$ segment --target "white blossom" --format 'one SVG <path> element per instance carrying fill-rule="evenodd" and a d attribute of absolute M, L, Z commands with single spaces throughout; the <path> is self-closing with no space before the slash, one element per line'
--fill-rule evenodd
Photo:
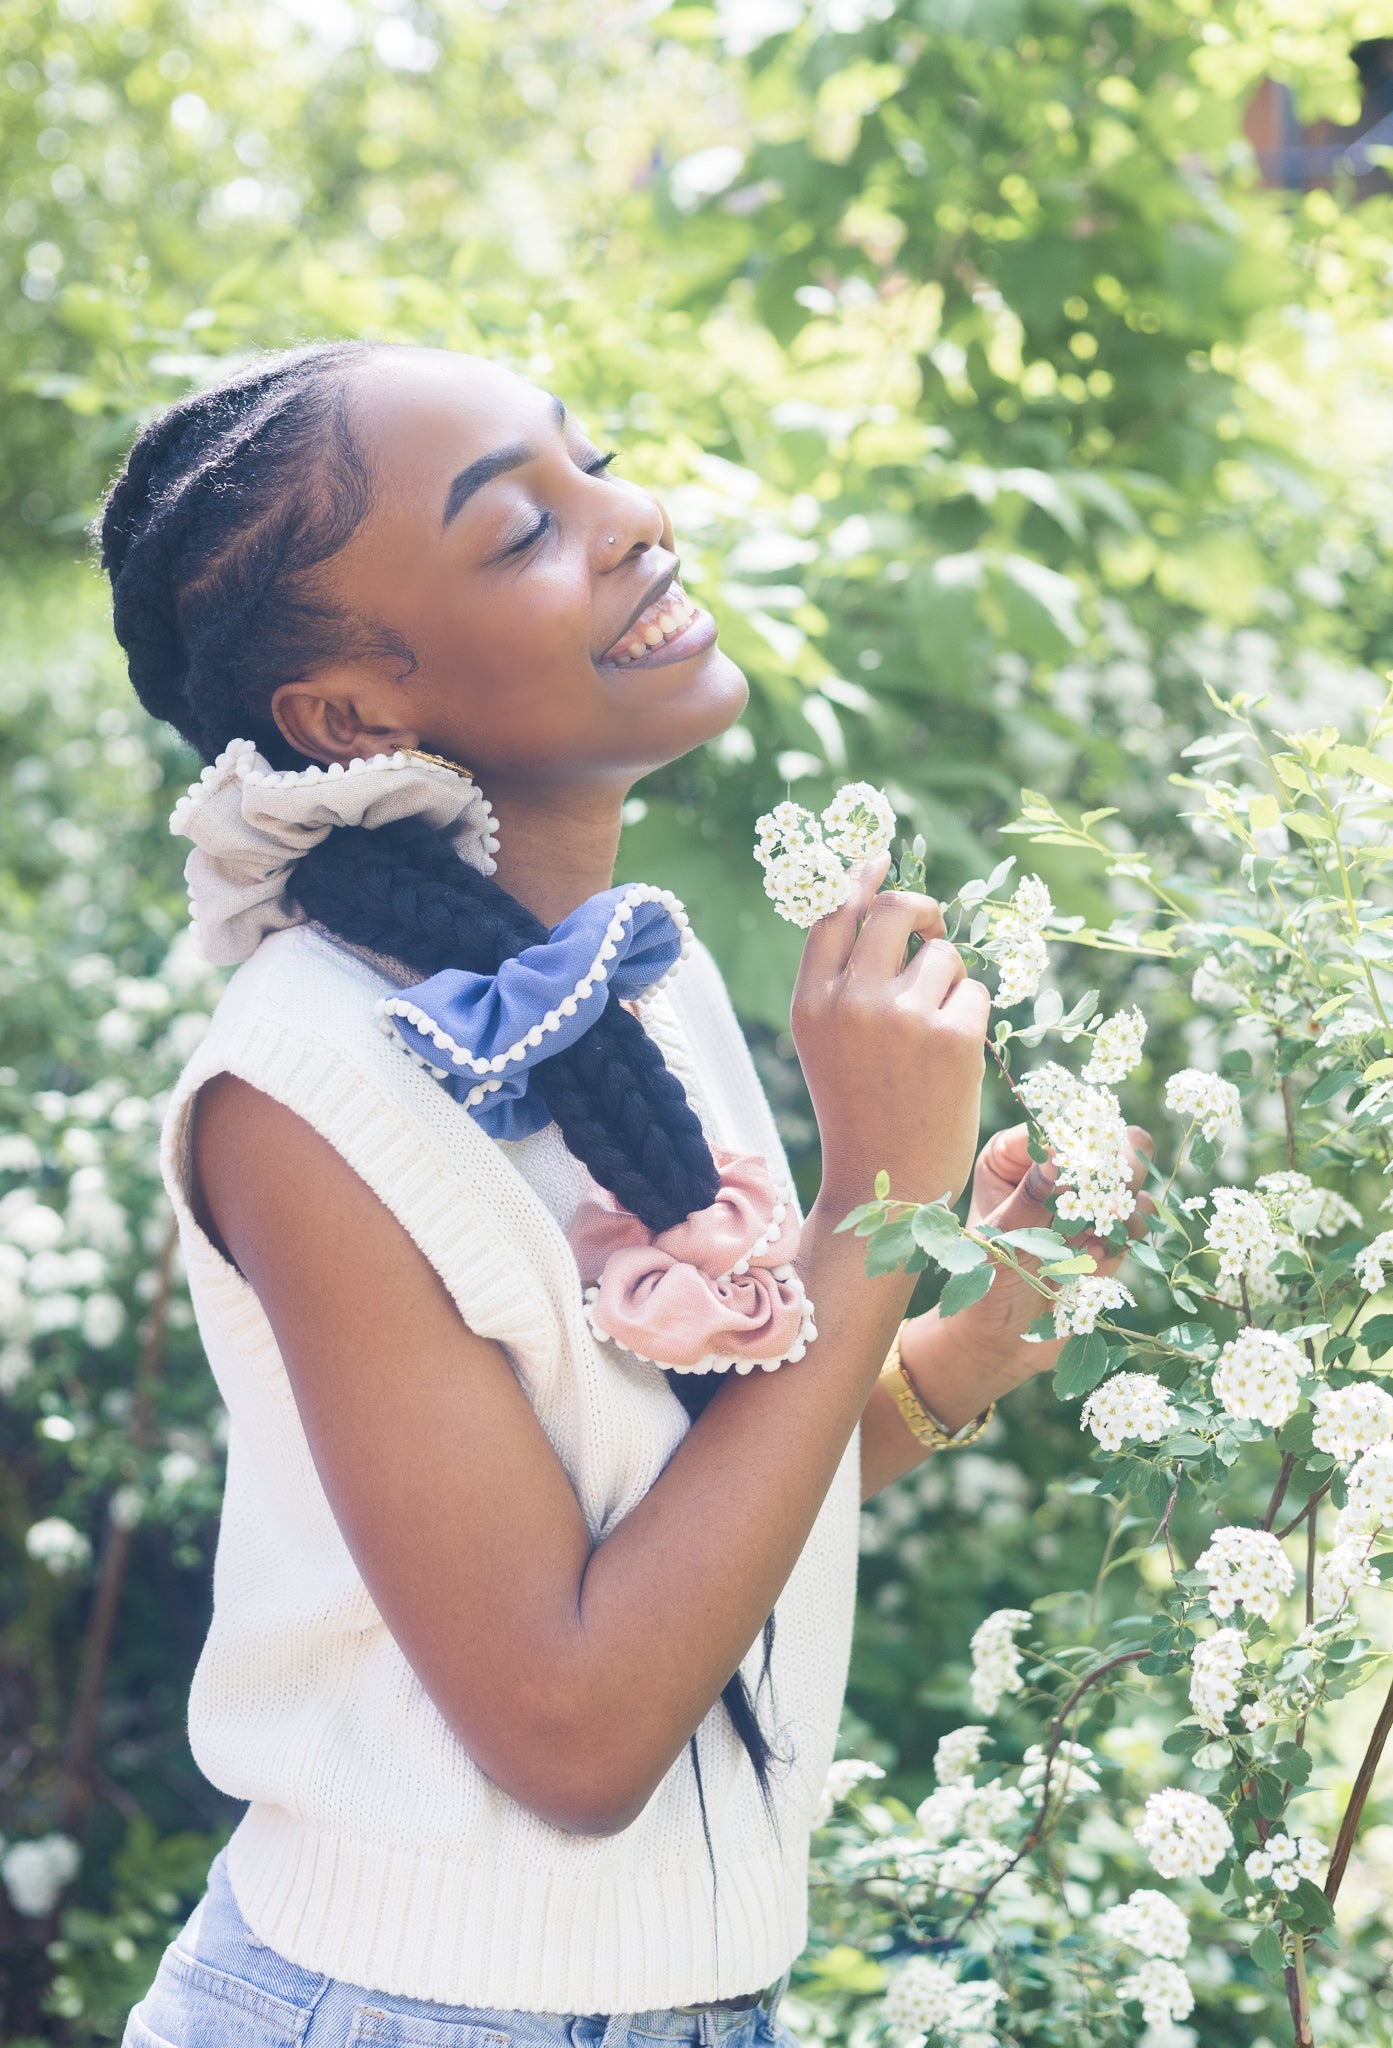
<path fill-rule="evenodd" d="M 850 889 L 849 873 L 826 847 L 816 846 L 781 855 L 764 863 L 764 889 L 779 914 L 797 926 L 807 928 L 845 903 Z"/>
<path fill-rule="evenodd" d="M 835 1806 L 844 1800 L 857 1785 L 868 1780 L 882 1779 L 885 1775 L 883 1768 L 870 1761 L 852 1758 L 835 1761 L 830 1766 L 812 1817 L 812 1825 L 819 1828 L 829 1819 Z"/>
<path fill-rule="evenodd" d="M 1145 1956 L 1179 1961 L 1188 1953 L 1191 1940 L 1189 1925 L 1184 1912 L 1163 1894 L 1151 1889 L 1141 1889 L 1133 1892 L 1126 1901 L 1107 1909 L 1098 1920 L 1098 1931 L 1103 1937 L 1133 1947 Z"/>
<path fill-rule="evenodd" d="M 1385 1284 L 1385 1267 L 1393 1261 L 1393 1230 L 1380 1232 L 1356 1257 L 1354 1268 L 1360 1286 L 1370 1294 L 1381 1293 Z"/>
<path fill-rule="evenodd" d="M 1380 1575 L 1370 1561 L 1370 1552 L 1374 1538 L 1367 1532 L 1361 1535 L 1346 1536 L 1337 1541 L 1319 1562 L 1314 1580 L 1313 1603 L 1316 1618 L 1330 1618 L 1342 1612 L 1352 1594 L 1361 1587 L 1380 1584 Z"/>
<path fill-rule="evenodd" d="M 1095 1760 L 1093 1751 L 1088 1746 L 1062 1740 L 1057 1744 L 1049 1774 L 1050 1797 L 1081 1797 L 1099 1792 L 1099 1783 L 1091 1767 Z M 1025 1750 L 1019 1784 L 1021 1792 L 1037 1798 L 1044 1788 L 1046 1775 L 1046 1751 L 1042 1745 L 1032 1744 Z"/>
<path fill-rule="evenodd" d="M 850 864 L 870 860 L 888 849 L 896 828 L 896 814 L 884 792 L 864 781 L 842 786 L 821 816 L 825 839 L 834 852 Z"/>
<path fill-rule="evenodd" d="M 94 1349 L 107 1349 L 114 1344 L 124 1328 L 126 1319 L 125 1310 L 119 1298 L 107 1291 L 90 1295 L 84 1305 L 81 1330 L 84 1341 Z"/>
<path fill-rule="evenodd" d="M 1141 1010 L 1135 1005 L 1106 1019 L 1094 1033 L 1090 1059 L 1081 1071 L 1085 1082 L 1109 1084 L 1120 1081 L 1133 1071 L 1141 1060 L 1148 1024 Z"/>
<path fill-rule="evenodd" d="M 1084 1403 L 1081 1420 L 1106 1450 L 1118 1450 L 1127 1439 L 1158 1443 L 1180 1420 L 1161 1381 L 1154 1374 L 1121 1372 L 1104 1382 Z"/>
<path fill-rule="evenodd" d="M 1151 1959 L 1141 1964 L 1136 1971 L 1119 1981 L 1116 1994 L 1123 2000 L 1135 2000 L 1141 2003 L 1145 2023 L 1148 2027 L 1165 2028 L 1185 2019 L 1194 2007 L 1194 1994 L 1184 1970 L 1174 1961 Z"/>
<path fill-rule="evenodd" d="M 1322 1237 L 1331 1237 L 1347 1226 L 1360 1227 L 1362 1220 L 1359 1211 L 1336 1191 L 1315 1186 L 1308 1174 L 1292 1169 L 1284 1169 L 1259 1176 L 1255 1189 L 1265 1200 L 1275 1220 L 1289 1229 L 1297 1239 L 1313 1233 Z"/>
<path fill-rule="evenodd" d="M 1241 1602 L 1248 1612 L 1274 1623 L 1278 1618 L 1281 1600 L 1293 1590 L 1294 1568 L 1271 1531 L 1226 1525 L 1215 1530 L 1207 1547 L 1196 1561 L 1196 1570 L 1208 1572 L 1210 1582 L 1208 1598 L 1210 1610 L 1217 1618 L 1227 1618 Z"/>
<path fill-rule="evenodd" d="M 1014 1641 L 1015 1634 L 1030 1624 L 1032 1617 L 1027 1610 L 1002 1609 L 991 1613 L 978 1627 L 971 1639 L 972 1664 L 971 1697 L 976 1709 L 989 1715 L 996 1713 L 1002 1694 L 1019 1692 L 1022 1688 L 1020 1673 L 1021 1654 Z"/>
<path fill-rule="evenodd" d="M 939 1848 L 956 1836 L 987 1840 L 1017 1821 L 1025 1803 L 1020 1788 L 993 1783 L 977 1786 L 969 1782 L 938 1785 L 916 1809 L 916 1821 L 928 1847 Z"/>
<path fill-rule="evenodd" d="M 88 1539 L 69 1522 L 61 1517 L 54 1516 L 42 1519 L 29 1527 L 25 1539 L 25 1547 L 29 1556 L 46 1567 L 56 1577 L 62 1577 L 85 1566 L 90 1561 L 91 1547 Z"/>
<path fill-rule="evenodd" d="M 1205 1234 L 1207 1246 L 1219 1256 L 1219 1278 L 1233 1278 L 1267 1268 L 1278 1249 L 1274 1227 L 1266 1207 L 1256 1196 L 1238 1188 L 1220 1187 L 1213 1192 L 1212 1215 Z"/>
<path fill-rule="evenodd" d="M 989 1979 L 962 1983 L 951 1965 L 925 1956 L 914 1956 L 895 1973 L 886 1992 L 883 2009 L 885 2022 L 893 2031 L 905 2035 L 923 2034 L 936 2030 L 952 2036 L 970 2031 L 978 2033 L 992 2029 L 995 2006 L 1004 1995 L 999 1985 Z"/>
<path fill-rule="evenodd" d="M 1251 1881 L 1258 1884 L 1270 1882 L 1277 1890 L 1286 1893 L 1294 1892 L 1303 1878 L 1315 1882 L 1324 1866 L 1327 1852 L 1323 1844 L 1313 1837 L 1299 1837 L 1293 1840 L 1283 1831 L 1271 1834 L 1262 1848 L 1249 1854 L 1245 1859 L 1244 1868 Z"/>
<path fill-rule="evenodd" d="M 1053 1061 L 1024 1075 L 1018 1085 L 1021 1100 L 1036 1114 L 1057 1170 L 1055 1211 L 1063 1220 L 1085 1222 L 1100 1232 L 1131 1215 L 1136 1203 L 1131 1184 L 1132 1152 L 1126 1121 L 1115 1096 L 1106 1088 L 1087 1086 Z"/>
<path fill-rule="evenodd" d="M 1198 1643 L 1193 1654 L 1189 1695 L 1192 1708 L 1201 1725 L 1212 1734 L 1224 1732 L 1226 1718 L 1237 1708 L 1239 1688 L 1245 1661 L 1244 1638 L 1236 1628 L 1225 1628 Z"/>
<path fill-rule="evenodd" d="M 1352 1005 L 1346 1007 L 1328 1022 L 1316 1040 L 1316 1048 L 1323 1048 L 1329 1045 L 1364 1038 L 1380 1028 L 1377 1019 L 1367 1010 Z"/>
<path fill-rule="evenodd" d="M 988 1733 L 986 1727 L 978 1725 L 964 1725 L 943 1736 L 937 1744 L 934 1759 L 934 1772 L 939 1786 L 953 1786 L 970 1783 L 981 1761 L 981 1752 Z"/>
<path fill-rule="evenodd" d="M 1035 996 L 1050 960 L 1042 929 L 1054 913 L 1048 889 L 1037 875 L 1021 877 L 1006 910 L 996 918 L 991 931 L 991 950 L 1000 972 L 995 1005 L 1004 1009 Z"/>
<path fill-rule="evenodd" d="M 1134 1304 L 1134 1298 L 1123 1284 L 1111 1276 L 1084 1275 L 1062 1285 L 1053 1303 L 1055 1334 L 1060 1338 L 1091 1332 L 1095 1328 L 1099 1316 L 1112 1309 Z"/>
<path fill-rule="evenodd" d="M 1146 1851 L 1154 1868 L 1162 1877 L 1205 1876 L 1216 1869 L 1233 1847 L 1231 1830 L 1221 1811 L 1197 1793 L 1168 1786 L 1149 1795 L 1142 1818 L 1132 1832 Z"/>
<path fill-rule="evenodd" d="M 1214 1141 L 1224 1128 L 1238 1128 L 1241 1121 L 1240 1099 L 1237 1087 L 1216 1074 L 1201 1069 L 1187 1068 L 1172 1075 L 1166 1083 L 1165 1106 L 1172 1113 L 1199 1123 L 1202 1134 L 1207 1140 Z"/>
<path fill-rule="evenodd" d="M 1300 1399 L 1300 1381 L 1310 1368 L 1302 1346 L 1284 1335 L 1249 1327 L 1225 1344 L 1213 1374 L 1213 1390 L 1228 1414 L 1236 1418 L 1255 1419 L 1275 1428 L 1295 1411 Z"/>
<path fill-rule="evenodd" d="M 12 1133 L 0 1137 L 0 1172 L 20 1174 L 38 1172 L 42 1164 L 42 1157 L 33 1140 L 24 1134 Z"/>
<path fill-rule="evenodd" d="M 1346 1505 L 1337 1518 L 1336 1530 L 1337 1540 L 1370 1528 L 1381 1527 L 1393 1521 L 1393 1443 L 1375 1444 L 1363 1453 L 1348 1475 Z"/>
<path fill-rule="evenodd" d="M 1241 1707 L 1240 1719 L 1248 1733 L 1254 1733 L 1268 1725 L 1278 1717 L 1277 1709 L 1272 1699 L 1263 1695 Z"/>
<path fill-rule="evenodd" d="M 19 1187 L 0 1199 L 0 1236 L 28 1254 L 52 1250 L 61 1243 L 64 1233 L 64 1221 L 58 1211 L 38 1201 L 31 1189 Z"/>
<path fill-rule="evenodd" d="M 61 1892 L 76 1873 L 81 1861 L 81 1853 L 76 1843 L 65 1834 L 54 1832 L 40 1838 L 11 1844 L 0 1857 L 0 1873 L 15 1910 L 27 1917 L 44 1918 L 50 1913 Z"/>
<path fill-rule="evenodd" d="M 1339 1464 L 1352 1464 L 1365 1450 L 1393 1439 L 1393 1396 L 1373 1382 L 1355 1382 L 1339 1388 L 1320 1386 L 1312 1396 L 1315 1418 L 1312 1435 L 1316 1448 L 1335 1458 Z"/>

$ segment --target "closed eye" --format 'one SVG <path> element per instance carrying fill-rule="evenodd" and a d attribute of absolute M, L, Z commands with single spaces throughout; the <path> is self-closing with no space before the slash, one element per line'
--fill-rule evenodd
<path fill-rule="evenodd" d="M 551 529 L 554 523 L 554 516 L 548 509 L 540 513 L 534 526 L 516 540 L 504 547 L 495 559 L 504 560 L 524 554 L 537 545 Z M 578 465 L 587 475 L 602 475 L 616 461 L 618 450 L 612 450 L 605 453 L 596 453 L 587 458 L 581 458 Z"/>

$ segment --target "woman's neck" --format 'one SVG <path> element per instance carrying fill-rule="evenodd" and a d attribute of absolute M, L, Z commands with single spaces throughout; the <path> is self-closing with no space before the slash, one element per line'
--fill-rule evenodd
<path fill-rule="evenodd" d="M 551 929 L 591 895 L 611 887 L 621 825 L 622 793 L 549 789 L 533 795 L 518 790 L 496 798 L 488 791 L 498 823 L 499 848 L 495 880 Z"/>

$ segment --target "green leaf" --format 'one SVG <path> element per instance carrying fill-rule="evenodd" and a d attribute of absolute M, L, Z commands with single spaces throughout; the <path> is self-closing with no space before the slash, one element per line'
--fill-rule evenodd
<path fill-rule="evenodd" d="M 1249 1952 L 1254 1966 L 1266 1975 L 1280 1973 L 1285 1967 L 1285 1954 L 1280 1936 L 1275 1926 L 1269 1925 L 1261 1930 L 1251 1944 Z"/>
<path fill-rule="evenodd" d="M 882 1207 L 880 1201 L 860 1205 L 847 1214 L 835 1227 L 835 1232 L 843 1232 L 854 1229 L 869 1218 L 880 1214 Z"/>
<path fill-rule="evenodd" d="M 876 1174 L 874 1184 L 874 1192 L 877 1200 L 883 1201 L 888 1198 L 890 1191 L 890 1178 L 888 1173 L 883 1169 Z"/>
<path fill-rule="evenodd" d="M 1281 1427 L 1277 1436 L 1278 1447 L 1282 1452 L 1302 1456 L 1313 1449 L 1312 1433 L 1314 1418 L 1309 1410 L 1295 1412 Z"/>
<path fill-rule="evenodd" d="M 1358 1071 L 1351 1067 L 1343 1067 L 1319 1076 L 1306 1091 L 1302 1105 L 1308 1107 L 1318 1106 L 1329 1102 L 1360 1079 Z"/>
<path fill-rule="evenodd" d="M 1284 1777 L 1293 1787 L 1304 1785 L 1310 1777 L 1313 1767 L 1313 1761 L 1309 1751 L 1293 1743 L 1287 1742 L 1279 1745 L 1274 1752 L 1273 1761 Z"/>
<path fill-rule="evenodd" d="M 1366 1349 L 1371 1359 L 1380 1357 L 1393 1348 L 1393 1314 L 1383 1313 L 1368 1318 L 1357 1330 L 1357 1342 Z"/>
<path fill-rule="evenodd" d="M 1097 1261 L 1088 1253 L 1071 1253 L 1064 1258 L 1051 1261 L 1044 1269 L 1049 1278 L 1062 1277 L 1094 1272 L 1097 1268 Z"/>
<path fill-rule="evenodd" d="M 926 1204 L 915 1210 L 908 1221 L 915 1242 L 926 1255 L 952 1274 L 967 1271 L 984 1263 L 989 1258 L 985 1248 L 964 1235 L 956 1217 L 942 1204 Z"/>
<path fill-rule="evenodd" d="M 1043 1259 L 1066 1257 L 1071 1254 L 1071 1248 L 1063 1237 L 1053 1230 L 1042 1228 L 1027 1227 L 1002 1233 L 1000 1241 L 1027 1255 Z"/>
<path fill-rule="evenodd" d="M 877 1277 L 905 1267 L 919 1248 L 910 1227 L 910 1219 L 902 1217 L 884 1225 L 875 1231 L 869 1239 L 866 1257 L 866 1269 L 868 1276 Z"/>
<path fill-rule="evenodd" d="M 1100 1332 L 1094 1332 L 1070 1337 L 1060 1353 L 1053 1379 L 1053 1390 L 1059 1398 L 1068 1400 L 1077 1398 L 1089 1392 L 1100 1383 L 1107 1373 L 1109 1365 L 1109 1349 L 1106 1337 Z"/>
<path fill-rule="evenodd" d="M 1332 1925 L 1334 1917 L 1333 1910 L 1323 1891 L 1309 1879 L 1303 1878 L 1299 1882 L 1296 1892 L 1290 1895 L 1290 1904 L 1300 1916 L 1301 1923 L 1306 1929 L 1320 1930 Z"/>
<path fill-rule="evenodd" d="M 940 1318 L 951 1317 L 984 1297 L 994 1282 L 997 1269 L 988 1261 L 969 1271 L 953 1274 L 946 1284 L 939 1299 L 938 1308 Z"/>

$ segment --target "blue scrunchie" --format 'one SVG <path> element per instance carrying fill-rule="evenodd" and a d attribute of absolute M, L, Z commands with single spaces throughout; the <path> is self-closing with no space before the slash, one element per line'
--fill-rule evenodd
<path fill-rule="evenodd" d="M 631 1001 L 661 982 L 674 969 L 689 943 L 689 924 L 680 901 L 669 892 L 633 883 L 593 895 L 553 929 L 547 940 L 503 962 L 496 975 L 449 968 L 378 1003 L 380 1019 L 494 1138 L 514 1140 L 535 1134 L 551 1121 L 550 1112 L 530 1079 L 537 1064 L 570 1046 L 598 1019 L 610 997 Z"/>

